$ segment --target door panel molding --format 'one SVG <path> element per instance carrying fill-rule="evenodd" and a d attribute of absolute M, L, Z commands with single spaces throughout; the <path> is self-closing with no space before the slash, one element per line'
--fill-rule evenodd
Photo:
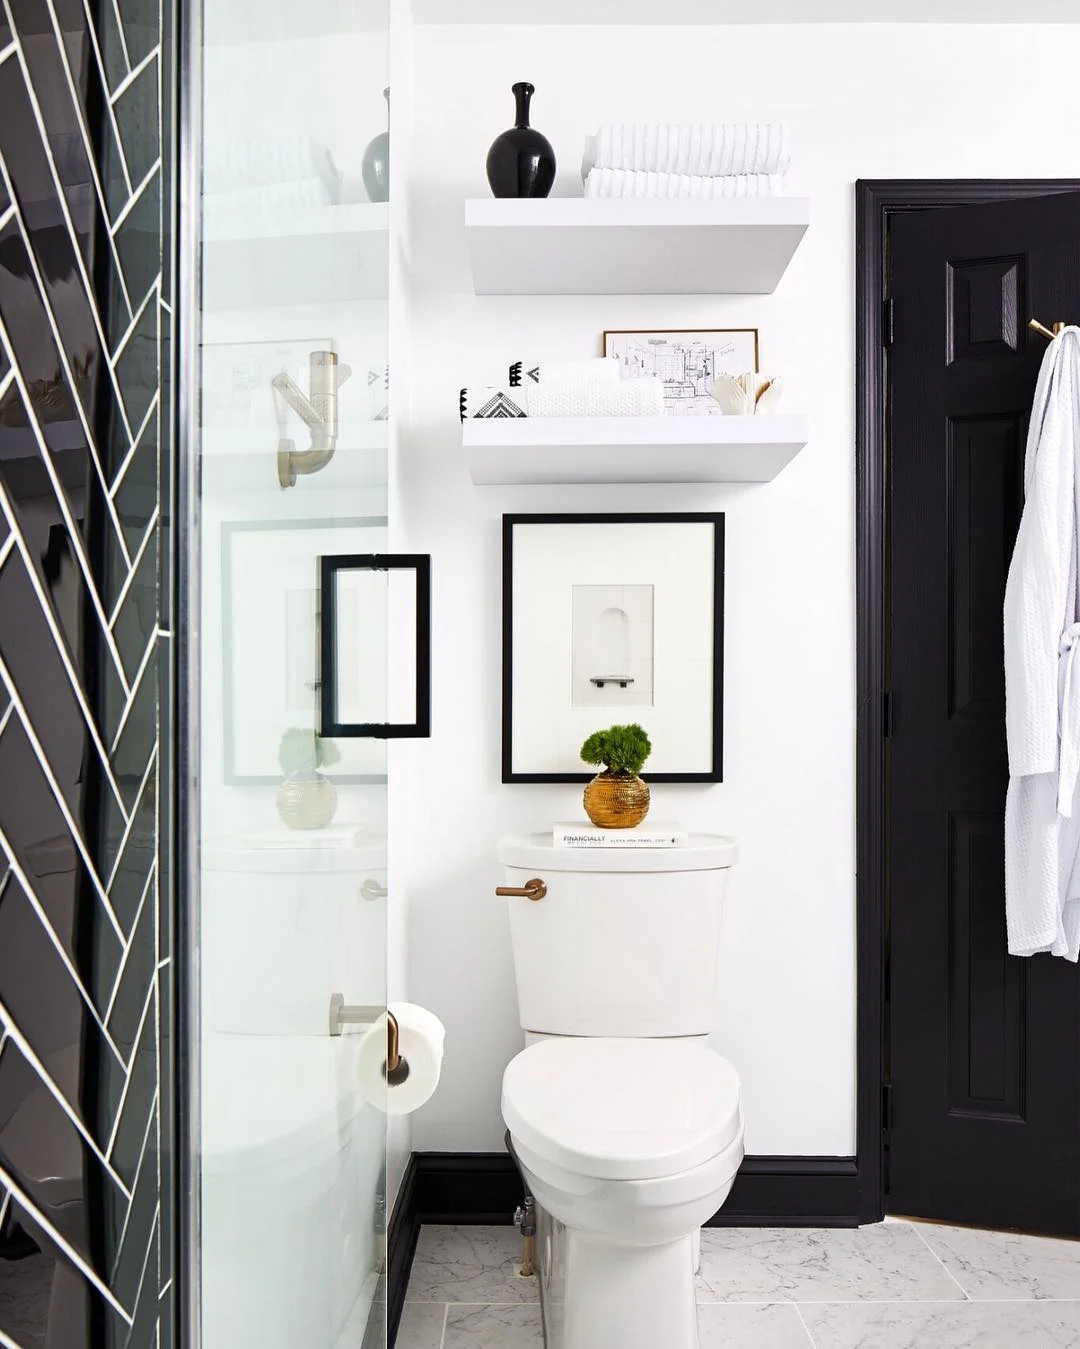
<path fill-rule="evenodd" d="M 885 982 L 885 711 L 885 580 L 887 453 L 887 342 L 891 322 L 887 311 L 888 233 L 891 217 L 912 211 L 1080 191 L 1080 179 L 1008 179 L 918 180 L 861 180 L 856 183 L 856 599 L 857 611 L 856 878 L 857 956 L 857 1156 L 860 1222 L 879 1221 L 884 1213 Z M 998 291 L 999 339 L 1008 341 L 1011 286 L 1005 284 L 1009 268 L 1002 268 Z M 985 318 L 987 297 L 979 297 L 977 320 Z M 975 321 L 973 337 L 985 341 L 982 322 Z"/>

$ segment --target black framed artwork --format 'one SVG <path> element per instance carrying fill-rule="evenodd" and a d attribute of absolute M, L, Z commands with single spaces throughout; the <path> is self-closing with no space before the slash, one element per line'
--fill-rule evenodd
<path fill-rule="evenodd" d="M 638 722 L 646 728 L 654 747 L 644 774 L 651 783 L 722 781 L 724 526 L 723 513 L 503 515 L 502 781 L 511 782 L 587 783 L 594 774 L 579 760 L 580 745 L 591 732 L 614 723 Z"/>

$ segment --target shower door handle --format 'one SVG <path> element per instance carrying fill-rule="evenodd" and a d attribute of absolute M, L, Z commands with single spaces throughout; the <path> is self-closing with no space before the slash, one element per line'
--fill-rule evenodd
<path fill-rule="evenodd" d="M 319 668 L 320 735 L 325 738 L 423 738 L 431 735 L 431 579 L 430 556 L 417 554 L 354 554 L 321 556 L 319 574 L 319 611 L 320 615 Z M 414 596 L 414 667 L 412 673 L 414 704 L 412 720 L 399 722 L 346 720 L 339 700 L 339 633 L 343 626 L 338 616 L 339 582 L 341 575 L 356 572 L 383 573 L 412 573 L 415 579 Z"/>

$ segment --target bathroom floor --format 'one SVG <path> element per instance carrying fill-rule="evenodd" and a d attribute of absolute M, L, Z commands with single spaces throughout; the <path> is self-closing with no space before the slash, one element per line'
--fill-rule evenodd
<path fill-rule="evenodd" d="M 891 1220 L 859 1229 L 707 1229 L 703 1235 L 698 1294 L 701 1349 L 969 1349 L 1071 1349 L 1080 1343 L 1080 1242 Z M 541 1349 L 542 1337 L 537 1280 L 519 1277 L 520 1237 L 512 1227 L 425 1226 L 421 1231 L 396 1349 Z"/>

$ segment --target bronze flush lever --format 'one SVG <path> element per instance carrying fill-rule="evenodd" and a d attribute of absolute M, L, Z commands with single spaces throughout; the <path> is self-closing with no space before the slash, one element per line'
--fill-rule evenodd
<path fill-rule="evenodd" d="M 533 901 L 540 901 L 546 896 L 547 890 L 546 884 L 542 879 L 532 878 L 523 887 L 497 886 L 495 892 L 497 896 L 523 897 Z"/>

